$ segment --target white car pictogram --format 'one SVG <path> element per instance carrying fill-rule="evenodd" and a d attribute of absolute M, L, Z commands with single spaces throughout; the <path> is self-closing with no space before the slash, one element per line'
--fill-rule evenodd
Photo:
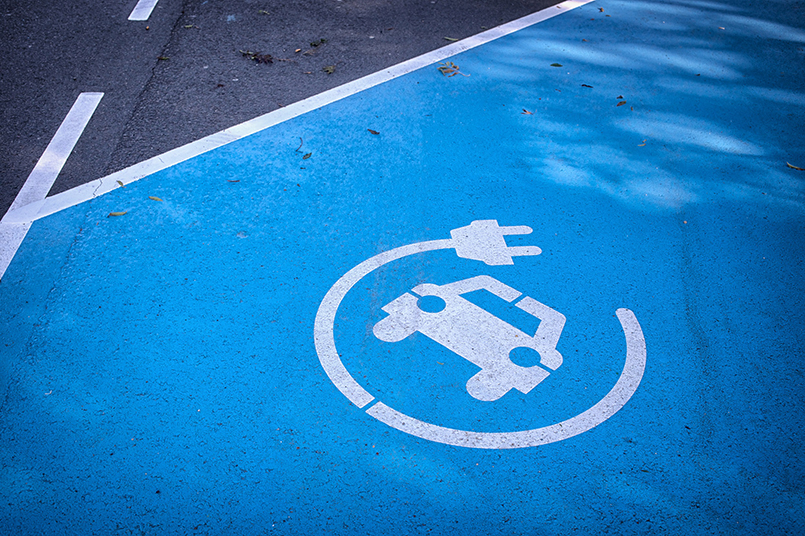
<path fill-rule="evenodd" d="M 566 320 L 561 313 L 527 296 L 516 302 L 515 306 L 541 320 L 535 335 L 531 336 L 465 299 L 460 295 L 483 289 L 511 303 L 521 296 L 520 292 L 489 276 L 483 275 L 442 285 L 426 283 L 414 287 L 411 293 L 406 293 L 381 308 L 389 315 L 374 326 L 373 332 L 378 339 L 387 342 L 399 342 L 414 333 L 419 332 L 478 366 L 482 370 L 469 379 L 466 386 L 469 394 L 480 401 L 495 401 L 513 389 L 527 394 L 562 364 L 562 357 L 556 347 Z M 524 368 L 511 361 L 510 352 L 517 348 L 529 348 L 539 352 L 540 364 Z M 437 312 L 424 311 L 418 306 L 419 298 L 434 295 L 443 301 L 443 307 Z"/>

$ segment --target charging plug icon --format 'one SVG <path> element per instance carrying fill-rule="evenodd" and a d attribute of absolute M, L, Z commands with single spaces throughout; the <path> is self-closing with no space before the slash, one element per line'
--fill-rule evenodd
<path fill-rule="evenodd" d="M 505 265 L 513 265 L 513 256 L 532 256 L 541 254 L 542 250 L 535 246 L 519 246 L 513 247 L 507 246 L 504 236 L 509 235 L 523 235 L 532 233 L 532 229 L 527 226 L 499 226 L 496 220 L 476 220 L 469 225 L 451 231 L 452 241 L 458 257 L 468 259 L 481 261 L 490 266 Z"/>

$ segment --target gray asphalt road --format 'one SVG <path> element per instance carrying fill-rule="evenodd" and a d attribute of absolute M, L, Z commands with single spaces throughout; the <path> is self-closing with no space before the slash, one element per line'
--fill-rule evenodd
<path fill-rule="evenodd" d="M 88 1 L 0 0 L 0 145 L 0 215 L 5 213 L 80 92 L 97 91 L 106 94 L 50 193 L 61 192 L 244 121 L 448 44 L 447 38 L 461 39 L 558 3 L 554 0 L 410 0 L 403 2 L 388 0 L 160 0 L 147 22 L 127 21 L 137 0 Z M 267 62 L 258 62 L 240 51 L 259 53 Z"/>

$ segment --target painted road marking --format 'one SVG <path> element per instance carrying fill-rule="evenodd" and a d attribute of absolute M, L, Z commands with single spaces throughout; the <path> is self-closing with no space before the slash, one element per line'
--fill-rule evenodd
<path fill-rule="evenodd" d="M 396 65 L 229 128 L 83 185 L 9 212 L 6 216 L 8 222 L 28 223 L 108 193 L 120 187 L 120 183 L 126 185 L 187 160 L 335 102 L 378 85 L 518 31 L 590 3 L 595 0 L 569 0 L 431 52 Z"/>
<path fill-rule="evenodd" d="M 78 97 L 65 118 L 10 207 L 9 212 L 45 198 L 102 98 L 104 93 L 81 93 Z"/>
<path fill-rule="evenodd" d="M 145 21 L 149 18 L 151 13 L 157 4 L 158 0 L 139 0 L 139 1 L 129 16 L 128 20 L 135 21 Z"/>
<path fill-rule="evenodd" d="M 445 444 L 475 448 L 496 449 L 505 449 L 529 447 L 544 445 L 570 438 L 593 429 L 611 417 L 623 407 L 636 391 L 644 374 L 646 363 L 646 352 L 645 339 L 641 328 L 633 312 L 622 307 L 615 312 L 624 330 L 627 349 L 626 359 L 619 379 L 606 396 L 586 411 L 567 420 L 547 426 L 524 431 L 506 432 L 479 432 L 453 429 L 432 424 L 410 417 L 379 402 L 367 410 L 367 414 L 394 428 L 421 438 Z"/>
<path fill-rule="evenodd" d="M 541 320 L 535 336 L 530 337 L 459 295 L 484 289 L 510 303 L 516 300 L 523 294 L 489 276 L 483 275 L 443 285 L 420 284 L 412 291 L 421 296 L 437 296 L 445 302 L 442 310 L 431 312 L 420 310 L 416 296 L 406 293 L 382 308 L 388 315 L 374 326 L 373 333 L 379 340 L 390 343 L 398 342 L 418 331 L 482 369 L 468 380 L 467 390 L 477 401 L 494 402 L 513 389 L 527 394 L 551 373 L 541 366 L 521 367 L 510 361 L 509 353 L 519 347 L 532 348 L 540 354 L 542 364 L 553 372 L 562 364 L 562 357 L 556 349 L 566 319 L 562 314 L 527 296 L 515 305 Z M 314 339 L 321 364 L 330 379 L 347 398 L 362 409 L 376 400 L 350 373 L 342 360 L 335 343 L 335 318 L 341 302 L 355 285 L 378 268 L 408 256 L 445 249 L 455 249 L 460 258 L 480 261 L 490 266 L 513 265 L 513 256 L 530 256 L 542 252 L 535 246 L 508 247 L 503 235 L 529 234 L 533 231 L 528 226 L 500 227 L 496 220 L 481 220 L 451 232 L 451 239 L 427 241 L 399 247 L 379 254 L 361 263 L 341 277 L 326 294 L 319 308 L 314 325 Z M 548 444 L 581 434 L 601 424 L 621 409 L 637 390 L 645 370 L 646 346 L 642 330 L 633 312 L 620 307 L 616 312 L 624 333 L 627 351 L 624 366 L 616 383 L 604 397 L 584 412 L 558 423 L 528 430 L 497 432 L 480 432 L 450 428 L 422 421 L 394 409 L 379 401 L 366 410 L 368 414 L 396 429 L 427 440 L 457 446 L 490 449 L 524 448 Z"/>
<path fill-rule="evenodd" d="M 550 372 L 541 366 L 554 370 L 562 364 L 562 355 L 555 349 L 566 319 L 563 315 L 527 296 L 514 305 L 523 309 L 540 321 L 538 332 L 531 336 L 464 298 L 463 294 L 483 289 L 512 304 L 523 294 L 489 275 L 481 275 L 441 285 L 426 283 L 418 285 L 382 308 L 389 315 L 373 326 L 373 334 L 384 342 L 398 342 L 418 332 L 461 356 L 482 369 L 467 381 L 467 392 L 477 400 L 496 401 L 514 388 L 526 395 L 547 377 Z M 540 354 L 540 364 L 528 367 L 519 366 L 510 359 L 510 353 L 517 348 L 529 348 Z M 426 297 L 435 298 L 437 305 L 430 311 L 420 306 Z"/>
<path fill-rule="evenodd" d="M 32 171 L 0 224 L 0 278 L 1 278 L 26 234 L 31 222 L 15 220 L 12 214 L 25 207 L 35 205 L 45 199 L 97 107 L 104 94 L 97 92 L 86 92 L 80 94 Z"/>
<path fill-rule="evenodd" d="M 439 534 L 621 533 L 638 531 L 696 536 L 718 533 L 794 534 L 801 523 L 802 474 L 803 332 L 805 193 L 785 161 L 805 150 L 798 128 L 805 104 L 797 98 L 801 68 L 779 77 L 778 64 L 799 65 L 795 43 L 757 35 L 766 24 L 787 32 L 790 8 L 734 0 L 725 3 L 748 23 L 741 32 L 723 32 L 725 6 L 610 0 L 604 13 L 590 5 L 450 59 L 471 77 L 443 77 L 433 65 L 238 141 L 32 225 L 0 287 L 1 486 L 0 516 L 11 533 L 45 533 L 78 525 L 96 533 L 153 525 L 178 534 L 199 523 L 210 533 L 254 531 L 254 526 L 286 533 L 414 533 L 419 523 Z M 381 307 L 422 283 L 447 284 L 481 275 L 493 278 L 561 312 L 567 319 L 557 345 L 564 362 L 526 396 L 514 389 L 495 402 L 477 401 L 464 388 L 476 365 L 418 332 L 393 344 L 375 338 L 371 328 L 385 317 Z M 358 410 L 322 369 L 312 335 L 323 296 L 350 285 L 342 276 L 380 253 L 392 260 L 356 281 L 336 310 L 332 349 L 371 403 Z M 491 264 L 459 256 L 452 231 L 480 218 L 533 226 L 532 236 L 505 236 L 506 247 L 540 245 L 539 256 L 484 255 Z M 531 336 L 539 328 L 537 319 L 484 290 L 461 296 Z M 535 447 L 498 449 L 570 436 Z M 302 135 L 311 159 L 296 151 Z M 631 395 L 621 410 L 590 430 Z M 425 436 L 479 448 L 450 446 Z M 133 477 L 110 490 L 121 474 Z"/>

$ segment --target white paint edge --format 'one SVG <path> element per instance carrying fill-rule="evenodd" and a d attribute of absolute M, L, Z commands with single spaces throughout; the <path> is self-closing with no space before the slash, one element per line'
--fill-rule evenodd
<path fill-rule="evenodd" d="M 32 223 L 12 223 L 0 222 L 0 278 L 2 278 L 17 250 L 26 236 Z"/>
<path fill-rule="evenodd" d="M 0 221 L 0 278 L 2 277 L 25 236 L 36 214 L 34 209 L 42 204 L 100 102 L 104 93 L 86 92 L 79 95 L 15 198 L 8 212 Z M 16 214 L 27 216 L 20 219 Z"/>
<path fill-rule="evenodd" d="M 158 1 L 159 0 L 140 0 L 135 7 L 128 18 L 131 21 L 146 21 L 150 16 Z"/>

